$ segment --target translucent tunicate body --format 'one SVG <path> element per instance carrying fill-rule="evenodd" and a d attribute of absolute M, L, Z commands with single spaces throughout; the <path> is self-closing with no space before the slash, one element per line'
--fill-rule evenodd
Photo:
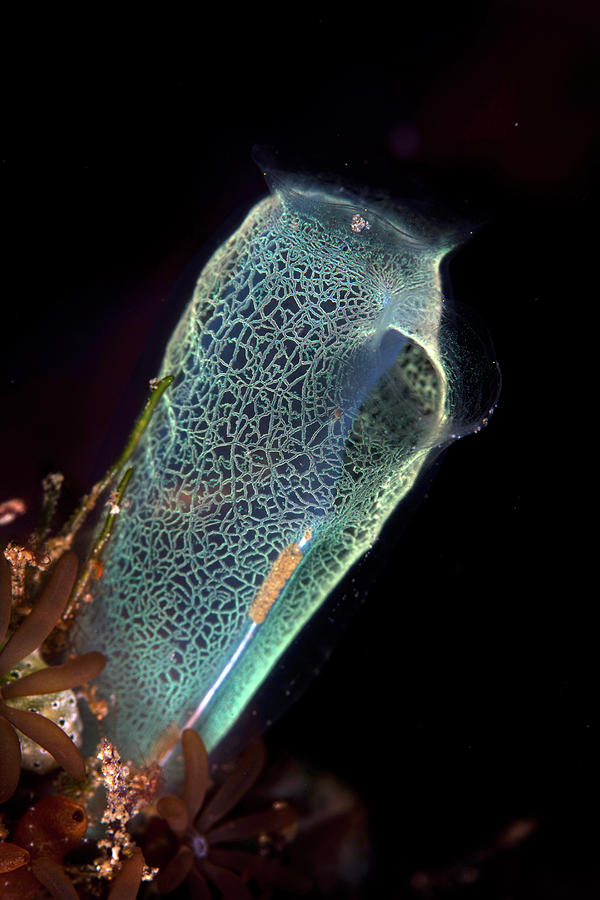
<path fill-rule="evenodd" d="M 162 758 L 183 727 L 197 727 L 210 750 L 225 736 L 290 643 L 352 565 L 376 539 L 384 523 L 437 452 L 455 438 L 479 428 L 495 402 L 498 389 L 498 368 L 471 326 L 447 313 L 440 285 L 440 263 L 452 245 L 397 208 L 379 207 L 341 189 L 270 173 L 271 195 L 259 202 L 203 268 L 190 301 L 168 344 L 160 375 L 175 375 L 136 452 L 134 476 L 93 603 L 80 619 L 76 650 L 92 648 L 104 652 L 109 662 L 96 684 L 111 708 L 105 726 L 122 756 L 139 760 Z"/>

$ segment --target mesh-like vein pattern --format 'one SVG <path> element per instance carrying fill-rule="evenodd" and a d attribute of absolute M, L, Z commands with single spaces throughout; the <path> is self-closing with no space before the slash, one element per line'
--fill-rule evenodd
<path fill-rule="evenodd" d="M 445 440 L 450 416 L 445 374 L 437 356 L 442 303 L 438 272 L 441 251 L 431 250 L 376 214 L 359 234 L 350 225 L 358 207 L 323 193 L 281 189 L 255 206 L 239 229 L 218 249 L 201 274 L 192 299 L 169 342 L 161 373 L 176 375 L 137 451 L 133 483 L 110 550 L 95 602 L 82 619 L 76 647 L 100 649 L 109 659 L 98 688 L 112 702 L 107 731 L 125 757 L 147 758 L 169 725 L 184 726 L 216 681 L 253 624 L 248 612 L 254 599 L 282 550 L 301 541 L 302 559 L 196 724 L 210 749 L 226 733 L 286 647 L 346 571 L 376 538 L 387 516 L 410 488 L 434 446 Z"/>

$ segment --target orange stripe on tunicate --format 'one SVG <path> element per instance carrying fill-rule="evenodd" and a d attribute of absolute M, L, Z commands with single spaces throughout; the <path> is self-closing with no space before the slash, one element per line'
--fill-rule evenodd
<path fill-rule="evenodd" d="M 269 610 L 281 592 L 287 582 L 302 559 L 302 552 L 296 541 L 283 549 L 279 554 L 253 600 L 248 613 L 256 624 L 263 623 Z M 305 535 L 306 540 L 310 539 L 310 529 Z"/>

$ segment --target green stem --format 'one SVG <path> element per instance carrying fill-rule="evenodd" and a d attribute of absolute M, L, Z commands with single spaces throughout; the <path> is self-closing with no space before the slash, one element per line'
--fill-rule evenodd
<path fill-rule="evenodd" d="M 39 548 L 48 536 L 64 480 L 64 476 L 60 473 L 50 473 L 42 481 L 43 497 L 42 511 L 39 524 L 33 537 L 32 543 L 34 547 Z"/>
<path fill-rule="evenodd" d="M 59 536 L 64 548 L 70 547 L 76 534 L 85 520 L 90 511 L 94 508 L 98 498 L 109 486 L 116 476 L 133 454 L 142 435 L 145 430 L 156 407 L 167 387 L 172 383 L 174 376 L 168 375 L 159 380 L 152 380 L 150 393 L 143 408 L 130 433 L 125 448 L 117 460 L 108 470 L 102 479 L 93 486 L 89 494 L 84 496 L 79 506 L 61 531 Z"/>
<path fill-rule="evenodd" d="M 124 494 L 134 471 L 133 467 L 129 467 L 123 474 L 115 491 L 109 502 L 110 508 L 103 527 L 94 543 L 73 590 L 62 617 L 64 622 L 74 619 L 78 611 L 93 574 L 98 577 L 102 561 L 102 553 L 111 536 L 115 521 L 120 512 Z"/>
<path fill-rule="evenodd" d="M 112 480 L 130 458 L 135 450 L 139 441 L 149 422 L 158 403 L 167 387 L 171 384 L 174 379 L 174 375 L 168 375 L 159 380 L 156 380 L 151 383 L 151 391 L 142 410 L 131 431 L 129 437 L 121 455 L 109 470 L 105 477 Z"/>

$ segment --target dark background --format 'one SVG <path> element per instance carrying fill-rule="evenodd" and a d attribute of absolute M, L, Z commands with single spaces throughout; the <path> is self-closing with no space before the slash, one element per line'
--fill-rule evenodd
<path fill-rule="evenodd" d="M 406 184 L 424 183 L 429 197 L 485 224 L 449 265 L 452 293 L 480 313 L 492 334 L 505 383 L 489 428 L 452 446 L 398 545 L 388 532 L 376 560 L 354 573 L 365 604 L 352 618 L 322 674 L 269 733 L 268 743 L 335 774 L 355 790 L 368 816 L 373 852 L 372 872 L 356 897 L 584 898 L 600 896 L 598 844 L 598 666 L 591 591 L 580 583 L 579 563 L 568 549 L 578 520 L 570 505 L 574 468 L 585 468 L 587 455 L 576 450 L 588 433 L 580 390 L 581 364 L 574 335 L 594 297 L 575 283 L 591 264 L 587 252 L 598 140 L 598 16 L 594 3 L 525 1 L 381 7 L 364 3 L 340 9 L 215 10 L 128 22 L 103 16 L 11 22 L 5 29 L 1 158 L 3 246 L 0 376 L 1 436 L 0 500 L 22 496 L 33 512 L 4 530 L 3 538 L 24 537 L 34 520 L 40 480 L 49 470 L 65 472 L 67 503 L 88 488 L 120 446 L 160 360 L 160 335 L 187 283 L 174 287 L 189 261 L 231 230 L 265 187 L 250 154 L 254 143 L 270 146 L 291 164 L 383 188 L 399 198 Z M 525 816 L 536 820 L 532 836 L 511 851 L 498 848 L 500 829 Z M 419 891 L 414 872 L 439 872 Z"/>

